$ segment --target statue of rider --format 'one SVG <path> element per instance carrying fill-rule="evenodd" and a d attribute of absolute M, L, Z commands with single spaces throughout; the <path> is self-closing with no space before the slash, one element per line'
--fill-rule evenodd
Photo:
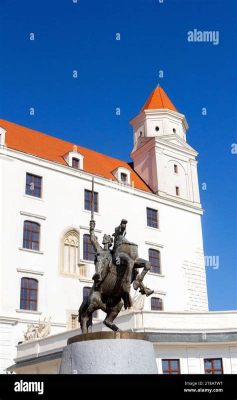
<path fill-rule="evenodd" d="M 134 266 L 133 274 L 132 278 L 133 286 L 135 290 L 139 289 L 140 293 L 145 294 L 143 295 L 149 296 L 154 293 L 154 291 L 145 286 L 142 282 L 146 274 L 150 269 L 150 263 L 144 259 L 138 258 L 135 263 Z M 120 225 L 115 228 L 114 237 L 114 244 L 112 252 L 113 254 L 113 261 L 118 267 L 121 263 L 121 258 L 127 258 L 126 254 L 119 252 L 119 248 L 121 244 L 126 243 L 131 243 L 125 238 L 126 234 L 126 230 L 127 220 L 122 219 Z M 139 268 L 143 267 L 143 270 L 141 274 L 139 274 L 138 267 L 139 265 Z"/>

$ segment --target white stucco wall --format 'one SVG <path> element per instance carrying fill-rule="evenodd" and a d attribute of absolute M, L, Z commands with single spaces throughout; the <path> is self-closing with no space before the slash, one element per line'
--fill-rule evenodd
<path fill-rule="evenodd" d="M 22 340 L 27 323 L 36 322 L 40 319 L 51 317 L 53 331 L 57 332 L 66 328 L 68 313 L 77 310 L 82 300 L 82 287 L 91 285 L 90 277 L 94 268 L 92 263 L 84 263 L 89 265 L 87 280 L 63 275 L 59 273 L 60 253 L 60 242 L 64 233 L 71 228 L 77 229 L 80 233 L 81 247 L 81 262 L 83 253 L 82 244 L 83 234 L 88 232 L 90 212 L 84 210 L 84 189 L 91 189 L 91 178 L 89 174 L 43 160 L 5 148 L 0 150 L 0 200 L 1 212 L 0 239 L 1 252 L 0 285 L 1 295 L 0 312 L 3 331 L 9 330 L 9 335 L 15 343 Z M 127 238 L 139 244 L 139 257 L 148 258 L 148 248 L 160 249 L 162 275 L 150 274 L 145 279 L 146 285 L 156 290 L 154 295 L 163 299 L 165 311 L 207 310 L 207 297 L 205 275 L 203 260 L 203 250 L 200 211 L 187 205 L 160 198 L 153 194 L 143 192 L 127 186 L 122 186 L 102 178 L 95 177 L 95 189 L 99 194 L 99 211 L 96 215 L 96 225 L 98 237 L 102 239 L 103 233 L 112 233 L 122 218 L 128 219 Z M 23 276 L 37 279 L 39 284 L 38 312 L 19 310 L 20 294 L 20 280 Z M 31 220 L 41 224 L 41 239 L 40 252 L 33 252 L 22 249 L 23 231 L 23 220 Z M 41 199 L 25 195 L 25 186 L 26 172 L 43 176 L 43 195 Z M 147 227 L 146 220 L 146 207 L 157 209 L 159 213 L 159 229 Z M 10 364 L 15 349 L 7 344 Z M 145 299 L 145 309 L 150 309 L 150 298 Z M 6 359 L 6 348 L 0 352 Z M 6 323 L 4 318 L 10 318 L 12 323 Z"/>

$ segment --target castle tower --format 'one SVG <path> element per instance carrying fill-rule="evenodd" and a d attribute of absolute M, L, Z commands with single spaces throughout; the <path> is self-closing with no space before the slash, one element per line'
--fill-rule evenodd
<path fill-rule="evenodd" d="M 178 111 L 162 88 L 159 86 L 153 91 L 138 115 L 130 121 L 133 128 L 134 142 L 134 147 L 132 151 L 131 156 L 134 162 L 134 167 L 136 171 L 155 193 L 162 197 L 173 199 L 177 201 L 195 206 L 200 208 L 200 202 L 197 172 L 197 162 L 195 159 L 197 153 L 186 141 L 186 134 L 188 126 L 185 116 Z"/>

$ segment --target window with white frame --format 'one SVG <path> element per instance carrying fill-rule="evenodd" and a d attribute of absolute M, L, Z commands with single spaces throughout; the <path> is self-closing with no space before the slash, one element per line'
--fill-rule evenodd
<path fill-rule="evenodd" d="M 160 251 L 155 249 L 150 248 L 149 251 L 149 261 L 151 265 L 151 267 L 150 272 L 158 274 L 161 274 L 161 262 Z"/>

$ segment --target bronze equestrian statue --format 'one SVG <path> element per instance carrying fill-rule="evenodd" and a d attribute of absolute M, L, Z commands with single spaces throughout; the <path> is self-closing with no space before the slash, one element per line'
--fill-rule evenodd
<path fill-rule="evenodd" d="M 142 294 L 148 296 L 154 292 L 143 285 L 143 280 L 146 274 L 150 269 L 150 264 L 148 261 L 138 257 L 138 246 L 125 238 L 127 221 L 123 219 L 119 225 L 115 230 L 114 235 L 114 244 L 113 239 L 110 235 L 104 235 L 102 243 L 104 247 L 101 247 L 95 234 L 95 224 L 92 211 L 92 218 L 90 222 L 90 237 L 95 253 L 95 273 L 93 277 L 94 282 L 89 296 L 82 303 L 79 310 L 79 320 L 82 333 L 87 333 L 90 325 L 92 325 L 92 315 L 94 311 L 100 309 L 106 313 L 106 317 L 103 322 L 108 327 L 114 331 L 120 330 L 114 323 L 114 321 L 124 305 L 125 309 L 131 307 L 132 303 L 130 295 L 131 283 L 136 291 L 138 288 Z M 137 270 L 143 268 L 141 275 Z"/>

